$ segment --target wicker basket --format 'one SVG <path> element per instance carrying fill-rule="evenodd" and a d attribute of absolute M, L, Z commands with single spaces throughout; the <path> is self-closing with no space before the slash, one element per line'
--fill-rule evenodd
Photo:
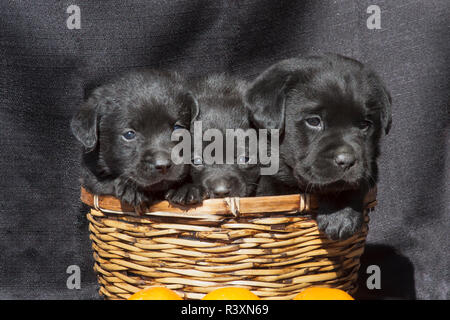
<path fill-rule="evenodd" d="M 203 201 L 202 205 L 188 210 L 171 206 L 164 201 L 150 207 L 143 216 L 137 215 L 131 207 L 110 196 L 94 196 L 82 188 L 81 200 L 92 208 L 87 216 L 90 222 L 91 239 L 100 288 L 99 292 L 108 299 L 126 299 L 132 294 L 146 287 L 162 285 L 172 289 L 186 299 L 200 299 L 207 293 L 219 287 L 234 286 L 247 288 L 263 299 L 290 299 L 306 287 L 315 286 L 339 288 L 353 294 L 356 289 L 357 275 L 368 229 L 368 213 L 376 204 L 376 190 L 372 190 L 365 198 L 366 211 L 364 227 L 359 233 L 344 241 L 331 241 L 318 231 L 316 222 L 303 213 L 313 212 L 318 204 L 317 198 L 309 194 L 265 197 L 213 199 Z"/>

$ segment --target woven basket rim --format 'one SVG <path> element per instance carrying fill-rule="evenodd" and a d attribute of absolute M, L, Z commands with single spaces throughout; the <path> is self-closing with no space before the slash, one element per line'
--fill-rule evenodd
<path fill-rule="evenodd" d="M 164 212 L 169 212 L 177 214 L 201 213 L 215 215 L 235 215 L 244 216 L 249 214 L 265 212 L 267 213 L 286 212 L 304 212 L 313 211 L 318 208 L 319 198 L 316 194 L 302 194 L 283 195 L 275 196 L 251 197 L 239 197 L 215 199 L 205 199 L 201 205 L 189 206 L 176 206 L 171 204 L 167 201 L 163 201 L 153 204 L 145 209 L 141 214 L 148 215 Z M 83 203 L 98 210 L 105 212 L 123 214 L 136 215 L 136 209 L 128 204 L 123 202 L 111 195 L 95 195 L 81 186 L 81 194 L 80 198 Z M 366 194 L 364 201 L 364 207 L 368 209 L 376 206 L 377 202 L 376 198 L 377 192 L 376 186 Z"/>

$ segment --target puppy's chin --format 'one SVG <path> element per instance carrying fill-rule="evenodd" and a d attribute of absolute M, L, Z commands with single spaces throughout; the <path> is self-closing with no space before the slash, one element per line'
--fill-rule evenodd
<path fill-rule="evenodd" d="M 250 196 L 250 192 L 249 189 L 244 186 L 243 188 L 242 188 L 231 190 L 231 192 L 227 195 L 225 197 L 247 197 Z M 210 190 L 208 190 L 208 194 L 209 198 L 225 198 L 223 197 L 225 196 L 217 196 Z"/>
<path fill-rule="evenodd" d="M 165 173 L 161 173 L 154 171 L 138 172 L 134 172 L 129 175 L 130 179 L 136 183 L 141 189 L 152 191 L 162 191 L 166 190 L 171 187 L 175 183 L 181 181 L 185 178 L 188 172 L 186 166 L 180 165 L 176 165 L 171 168 Z"/>
<path fill-rule="evenodd" d="M 339 174 L 340 173 L 335 174 L 314 172 L 309 167 L 305 168 L 298 164 L 294 169 L 294 175 L 297 181 L 299 188 L 306 192 L 322 194 L 335 193 L 345 191 L 356 190 L 360 189 L 363 185 L 367 185 L 368 178 L 365 177 L 362 172 L 354 173 L 356 172 L 350 172 Z"/>

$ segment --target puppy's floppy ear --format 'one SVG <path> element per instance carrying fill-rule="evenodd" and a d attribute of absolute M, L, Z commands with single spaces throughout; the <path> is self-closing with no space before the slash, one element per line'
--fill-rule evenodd
<path fill-rule="evenodd" d="M 189 129 L 193 123 L 197 119 L 200 111 L 198 103 L 194 95 L 190 92 L 186 92 L 188 93 L 183 94 L 181 98 L 181 109 L 179 113 L 177 124 L 186 128 Z"/>
<path fill-rule="evenodd" d="M 73 118 L 71 122 L 71 128 L 72 132 L 77 139 L 83 144 L 87 151 L 91 151 L 95 148 L 98 139 L 97 134 L 97 112 L 95 106 L 88 103 L 84 103 L 78 112 Z"/>
<path fill-rule="evenodd" d="M 370 71 L 368 76 L 369 78 L 369 82 L 373 89 L 374 93 L 372 99 L 372 103 L 376 104 L 380 109 L 380 113 L 381 123 L 386 135 L 389 133 L 392 123 L 392 113 L 391 109 L 392 101 L 391 95 L 382 81 L 373 71 Z"/>
<path fill-rule="evenodd" d="M 392 122 L 392 110 L 391 112 L 392 99 L 390 94 L 388 90 L 383 85 L 381 89 L 382 89 L 383 94 L 382 92 L 383 98 L 382 97 L 383 104 L 383 108 L 381 112 L 381 118 L 382 122 L 385 132 L 385 134 L 388 134 L 391 128 Z"/>
<path fill-rule="evenodd" d="M 245 102 L 246 106 L 250 112 L 250 116 L 254 124 L 259 128 L 274 129 L 279 129 L 281 133 L 284 129 L 285 115 L 285 99 L 289 84 L 293 80 L 292 71 L 287 63 L 287 65 L 279 63 L 265 71 L 250 84 L 245 95 Z"/>

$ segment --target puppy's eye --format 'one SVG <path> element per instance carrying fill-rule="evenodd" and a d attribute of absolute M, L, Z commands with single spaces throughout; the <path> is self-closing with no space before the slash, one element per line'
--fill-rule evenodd
<path fill-rule="evenodd" d="M 173 128 L 174 131 L 180 129 L 185 129 L 185 127 L 180 124 L 176 123 Z"/>
<path fill-rule="evenodd" d="M 123 134 L 123 138 L 126 140 L 131 140 L 135 139 L 136 135 L 136 133 L 132 130 L 130 130 L 128 131 Z"/>
<path fill-rule="evenodd" d="M 245 156 L 240 156 L 238 159 L 238 164 L 247 164 L 250 160 L 250 158 Z"/>
<path fill-rule="evenodd" d="M 360 122 L 359 127 L 362 131 L 366 131 L 372 126 L 372 122 L 368 120 L 365 120 Z"/>
<path fill-rule="evenodd" d="M 198 157 L 192 159 L 192 164 L 195 166 L 199 166 L 203 165 L 203 161 L 202 158 Z"/>
<path fill-rule="evenodd" d="M 305 120 L 307 124 L 311 127 L 312 127 L 316 128 L 321 126 L 321 119 L 318 117 L 310 117 Z"/>

